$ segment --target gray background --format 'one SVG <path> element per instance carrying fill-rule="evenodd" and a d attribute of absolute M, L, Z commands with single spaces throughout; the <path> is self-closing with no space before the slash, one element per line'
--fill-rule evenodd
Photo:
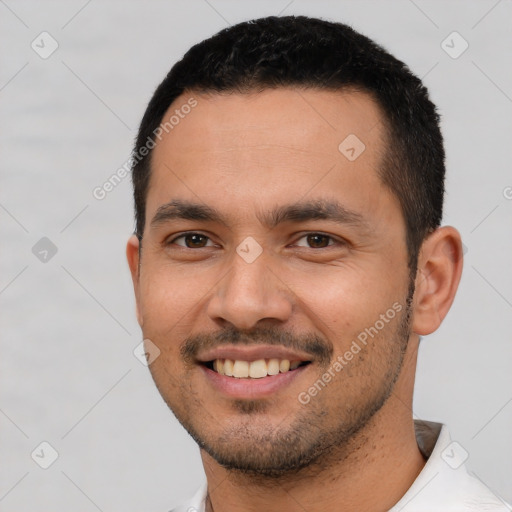
<path fill-rule="evenodd" d="M 138 124 L 154 88 L 190 45 L 235 22 L 271 14 L 306 14 L 346 22 L 381 43 L 423 78 L 443 116 L 448 169 L 445 223 L 459 227 L 467 250 L 463 280 L 451 312 L 438 332 L 422 340 L 414 405 L 414 416 L 449 423 L 452 435 L 469 454 L 468 467 L 492 489 L 511 502 L 512 346 L 512 275 L 509 270 L 511 249 L 512 181 L 510 170 L 512 114 L 512 6 L 510 1 L 319 1 L 279 0 L 252 2 L 210 0 L 164 2 L 79 0 L 55 2 L 0 0 L 1 171 L 0 214 L 2 246 L 0 260 L 1 355 L 0 360 L 0 511 L 165 511 L 195 491 L 203 476 L 197 449 L 160 399 L 147 370 L 132 354 L 141 337 L 135 318 L 130 279 L 123 250 L 133 225 L 130 183 L 128 177 L 100 202 L 91 195 L 127 160 Z M 45 471 L 30 456 L 43 440 L 60 453 L 56 461 Z M 440 45 L 455 30 L 469 43 L 469 48 L 455 60 Z M 49 42 L 38 35 L 47 30 L 60 47 L 44 60 L 31 47 L 32 41 L 48 50 Z M 32 247 L 45 236 L 58 248 L 54 256 L 44 245 Z M 40 463 L 49 462 L 50 451 L 43 447 L 33 457 Z M 457 51 L 462 43 L 452 38 L 447 41 Z"/>

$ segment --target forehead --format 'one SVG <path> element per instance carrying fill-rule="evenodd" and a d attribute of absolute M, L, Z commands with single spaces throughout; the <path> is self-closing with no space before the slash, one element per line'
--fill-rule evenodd
<path fill-rule="evenodd" d="M 250 143 L 276 146 L 282 144 L 288 147 L 311 152 L 329 152 L 337 155 L 338 145 L 348 134 L 355 134 L 367 145 L 374 145 L 381 136 L 383 117 L 377 104 L 369 94 L 352 90 L 336 91 L 315 89 L 277 88 L 259 92 L 237 93 L 185 93 L 176 99 L 163 117 L 162 124 L 171 119 L 168 133 L 163 133 L 164 144 L 160 144 L 158 148 L 176 149 L 179 153 L 196 152 L 199 143 L 209 144 L 211 150 L 234 149 L 241 145 L 245 151 Z M 193 109 L 186 105 L 192 101 L 198 102 Z M 154 154 L 158 155 L 161 151 L 157 149 Z"/>
<path fill-rule="evenodd" d="M 251 204 L 261 207 L 266 199 L 270 203 L 295 201 L 307 195 L 315 199 L 331 195 L 352 207 L 376 208 L 381 202 L 376 195 L 389 194 L 383 187 L 377 174 L 384 148 L 385 126 L 381 112 L 375 101 L 367 93 L 352 91 L 331 91 L 312 89 L 279 88 L 260 92 L 220 94 L 185 93 L 175 100 L 163 118 L 161 127 L 169 122 L 153 152 L 151 177 L 147 203 L 147 216 L 176 195 L 225 206 L 234 202 L 240 210 L 249 209 Z"/>

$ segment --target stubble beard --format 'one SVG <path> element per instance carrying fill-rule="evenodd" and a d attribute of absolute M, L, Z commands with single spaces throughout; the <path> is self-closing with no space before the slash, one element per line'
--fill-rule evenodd
<path fill-rule="evenodd" d="M 361 395 L 361 400 L 338 416 L 338 412 L 331 404 L 323 405 L 321 400 L 311 400 L 288 426 L 281 427 L 287 418 L 274 427 L 263 422 L 264 413 L 277 405 L 271 401 L 251 400 L 238 400 L 233 402 L 233 414 L 244 419 L 232 426 L 224 428 L 220 435 L 213 437 L 204 431 L 204 422 L 199 424 L 197 417 L 192 422 L 187 414 L 183 414 L 167 400 L 168 405 L 182 425 L 201 448 L 223 467 L 243 477 L 248 475 L 253 480 L 274 484 L 285 481 L 291 477 L 297 479 L 301 473 L 309 475 L 320 472 L 332 465 L 334 459 L 341 460 L 359 448 L 358 442 L 363 443 L 364 435 L 356 442 L 358 435 L 387 401 L 400 374 L 409 339 L 414 287 L 413 281 L 397 326 L 389 339 L 378 341 L 387 343 L 387 360 L 383 362 L 390 368 L 372 388 L 372 396 Z M 199 397 L 191 397 L 191 406 L 204 406 Z M 191 390 L 182 382 L 181 396 L 190 396 Z M 339 420 L 330 426 L 327 421 L 334 418 Z"/>

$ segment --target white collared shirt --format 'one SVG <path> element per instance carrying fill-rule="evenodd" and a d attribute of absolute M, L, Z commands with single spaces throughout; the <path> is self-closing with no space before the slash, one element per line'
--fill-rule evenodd
<path fill-rule="evenodd" d="M 418 476 L 401 500 L 391 508 L 389 512 L 511 512 L 512 508 L 497 496 L 477 478 L 469 474 L 464 464 L 468 454 L 460 444 L 451 440 L 447 427 L 438 423 L 415 420 L 416 439 L 420 450 L 428 460 Z M 171 512 L 205 512 L 205 502 L 207 489 L 206 482 L 190 501 L 172 510 Z"/>

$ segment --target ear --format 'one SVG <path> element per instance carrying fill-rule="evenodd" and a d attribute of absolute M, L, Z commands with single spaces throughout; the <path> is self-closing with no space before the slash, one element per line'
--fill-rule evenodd
<path fill-rule="evenodd" d="M 418 260 L 418 271 L 416 277 L 416 287 L 414 297 L 414 311 L 412 327 L 413 332 L 419 335 L 429 335 L 438 328 L 448 312 L 452 304 L 460 281 L 463 264 L 463 253 L 461 237 L 458 231 L 454 227 L 446 226 L 436 230 L 427 237 L 422 245 Z"/>
<path fill-rule="evenodd" d="M 143 322 L 141 313 L 140 296 L 140 270 L 139 266 L 140 260 L 140 241 L 136 235 L 132 235 L 127 242 L 126 253 L 127 259 L 131 274 L 133 283 L 136 303 L 136 312 L 138 323 L 142 328 Z"/>

